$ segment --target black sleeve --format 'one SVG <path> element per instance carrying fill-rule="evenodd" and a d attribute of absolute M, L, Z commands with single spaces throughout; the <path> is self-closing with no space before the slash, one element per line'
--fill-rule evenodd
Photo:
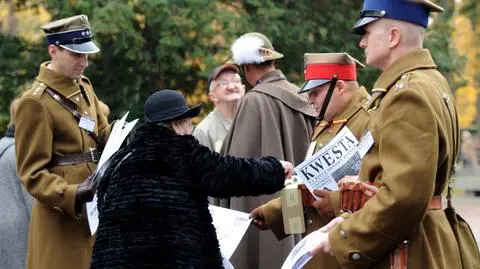
<path fill-rule="evenodd" d="M 193 180 L 194 188 L 203 194 L 210 196 L 223 198 L 237 196 L 253 196 L 273 193 L 283 188 L 285 177 L 283 168 L 280 162 L 273 157 L 265 157 L 253 159 L 241 158 L 237 158 L 230 156 L 222 156 L 199 144 L 197 140 L 192 140 L 187 158 L 189 159 L 187 163 L 189 174 Z"/>

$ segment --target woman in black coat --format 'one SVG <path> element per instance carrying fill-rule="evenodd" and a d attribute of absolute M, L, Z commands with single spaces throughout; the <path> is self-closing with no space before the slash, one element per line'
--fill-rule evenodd
<path fill-rule="evenodd" d="M 115 154 L 98 189 L 100 221 L 93 253 L 91 269 L 126 268 L 138 269 L 157 268 L 208 269 L 223 268 L 217 237 L 208 208 L 207 196 L 224 197 L 270 194 L 280 190 L 284 185 L 284 180 L 294 169 L 290 163 L 278 161 L 272 157 L 253 159 L 245 159 L 230 157 L 223 157 L 203 146 L 190 134 L 192 129 L 191 119 L 201 111 L 199 105 L 189 109 L 182 95 L 174 90 L 161 90 L 150 96 L 145 104 L 145 123 L 139 127 L 131 144 Z"/>

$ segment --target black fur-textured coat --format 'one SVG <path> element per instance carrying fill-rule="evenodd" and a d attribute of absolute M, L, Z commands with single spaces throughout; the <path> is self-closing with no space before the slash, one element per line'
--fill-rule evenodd
<path fill-rule="evenodd" d="M 281 165 L 275 158 L 244 159 L 229 157 L 223 157 L 203 146 L 192 136 L 177 136 L 168 128 L 146 123 L 139 128 L 132 143 L 114 156 L 105 177 L 101 181 L 98 194 L 100 219 L 91 265 L 92 269 L 124 268 L 141 269 L 157 268 L 206 269 L 223 268 L 218 242 L 208 207 L 207 196 L 224 197 L 273 193 L 281 189 L 284 183 L 284 173 Z"/>

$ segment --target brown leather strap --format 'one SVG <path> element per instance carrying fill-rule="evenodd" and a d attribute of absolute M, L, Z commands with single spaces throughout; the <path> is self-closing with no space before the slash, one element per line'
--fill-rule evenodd
<path fill-rule="evenodd" d="M 428 209 L 431 210 L 441 210 L 442 208 L 442 196 L 440 195 L 435 195 L 437 196 L 433 196 L 429 203 Z"/>
<path fill-rule="evenodd" d="M 408 261 L 408 248 L 409 242 L 410 241 L 406 240 L 405 241 L 398 245 L 397 248 L 390 253 L 390 269 L 407 269 Z"/>
<path fill-rule="evenodd" d="M 68 99 L 64 96 L 56 91 L 50 88 L 46 88 L 46 92 L 56 101 L 72 114 L 75 119 L 79 122 L 80 122 L 82 115 L 76 108 L 76 105 L 72 101 Z M 98 136 L 93 132 L 86 130 L 85 130 L 94 140 L 99 147 L 103 147 Z"/>
<path fill-rule="evenodd" d="M 55 166 L 72 165 L 81 163 L 85 163 L 89 162 L 98 163 L 101 154 L 100 153 L 96 148 L 92 148 L 91 151 L 87 152 L 76 153 L 63 155 L 54 155 L 52 158 L 51 162 L 51 166 Z"/>

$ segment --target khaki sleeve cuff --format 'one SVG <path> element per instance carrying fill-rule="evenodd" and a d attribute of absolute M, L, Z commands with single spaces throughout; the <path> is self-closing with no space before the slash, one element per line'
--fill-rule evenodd
<path fill-rule="evenodd" d="M 55 210 L 62 214 L 66 214 L 76 219 L 78 219 L 82 217 L 83 213 L 83 208 L 84 206 L 82 204 L 82 212 L 78 213 L 75 210 L 76 197 L 76 193 L 78 188 L 78 184 L 70 184 L 72 185 L 67 185 L 64 190 L 64 195 L 63 199 L 60 204 L 59 207 L 54 207 Z"/>
<path fill-rule="evenodd" d="M 270 201 L 266 204 L 262 206 L 264 216 L 266 224 L 277 238 L 279 240 L 281 240 L 288 236 L 285 234 L 283 220 L 281 201 L 280 196 Z"/>
<path fill-rule="evenodd" d="M 370 257 L 360 250 L 355 248 L 352 243 L 352 239 L 348 239 L 348 232 L 342 227 L 342 223 L 337 226 L 329 232 L 329 240 L 331 247 L 331 249 L 338 262 L 342 268 L 370 268 L 370 266 L 378 262 L 380 260 Z"/>

